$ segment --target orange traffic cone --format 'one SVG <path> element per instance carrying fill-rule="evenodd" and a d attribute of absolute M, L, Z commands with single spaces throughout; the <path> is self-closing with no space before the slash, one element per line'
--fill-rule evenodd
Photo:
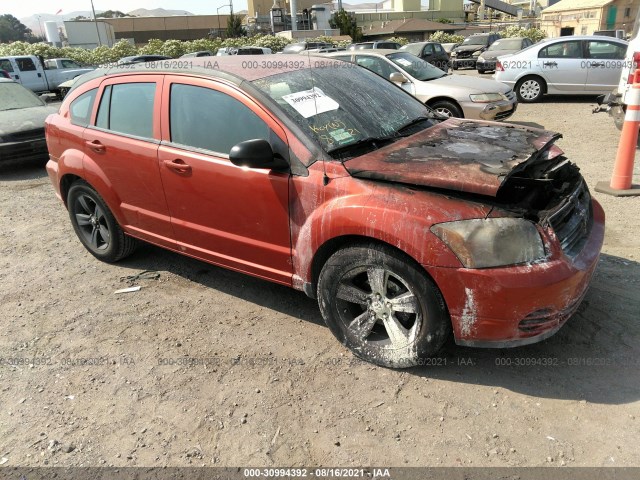
<path fill-rule="evenodd" d="M 635 156 L 640 126 L 640 69 L 637 69 L 634 74 L 633 84 L 630 91 L 627 96 L 627 107 L 611 181 L 610 183 L 604 182 L 599 182 L 594 189 L 599 192 L 609 194 L 615 196 L 627 196 L 640 195 L 640 186 L 632 186 L 632 180 Z"/>

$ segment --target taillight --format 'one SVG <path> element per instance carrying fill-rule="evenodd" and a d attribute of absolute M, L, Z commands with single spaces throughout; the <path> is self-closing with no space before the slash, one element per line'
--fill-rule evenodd
<path fill-rule="evenodd" d="M 640 64 L 640 52 L 634 52 L 633 56 L 633 60 L 634 64 L 633 64 L 629 75 L 627 80 L 627 84 L 633 84 L 634 82 L 634 75 L 636 70 Z"/>
<path fill-rule="evenodd" d="M 498 61 L 496 62 L 495 71 L 504 71 L 504 69 L 500 61 Z"/>

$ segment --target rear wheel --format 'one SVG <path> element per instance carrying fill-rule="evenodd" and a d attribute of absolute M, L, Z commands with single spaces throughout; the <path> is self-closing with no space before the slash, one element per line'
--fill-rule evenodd
<path fill-rule="evenodd" d="M 318 284 L 318 299 L 321 312 L 327 324 L 335 336 L 357 356 L 365 360 L 385 367 L 404 368 L 420 364 L 420 359 L 437 354 L 450 332 L 450 322 L 442 296 L 436 286 L 420 267 L 402 253 L 378 244 L 368 244 L 342 249 L 331 256 L 321 271 Z"/>
<path fill-rule="evenodd" d="M 478 73 L 481 74 L 487 73 L 486 72 L 486 70 L 482 69 L 478 69 Z"/>
<path fill-rule="evenodd" d="M 428 105 L 439 113 L 447 117 L 465 118 L 464 117 L 463 113 L 459 106 L 451 101 L 445 100 L 438 100 Z"/>
<path fill-rule="evenodd" d="M 544 84 L 542 80 L 536 77 L 525 77 L 516 84 L 516 93 L 519 101 L 523 103 L 533 103 L 541 100 L 544 92 Z"/>
<path fill-rule="evenodd" d="M 84 181 L 77 181 L 70 188 L 67 197 L 67 205 L 72 225 L 78 237 L 87 250 L 98 259 L 109 263 L 118 261 L 133 253 L 137 244 L 135 239 L 126 235 L 116 221 L 113 215 L 100 195 Z"/>

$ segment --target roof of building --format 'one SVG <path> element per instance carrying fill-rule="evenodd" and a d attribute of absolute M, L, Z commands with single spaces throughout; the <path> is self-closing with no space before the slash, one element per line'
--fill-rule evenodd
<path fill-rule="evenodd" d="M 600 8 L 612 3 L 613 0 L 562 0 L 557 3 L 543 10 L 542 13 L 550 13 L 563 11 L 576 10 L 583 10 L 596 8 Z"/>
<path fill-rule="evenodd" d="M 375 26 L 370 29 L 363 29 L 363 35 L 366 36 L 381 35 L 390 34 L 390 35 L 409 32 L 442 31 L 448 31 L 457 30 L 460 28 L 452 25 L 415 18 L 410 18 L 410 19 L 381 22 L 380 26 Z"/>

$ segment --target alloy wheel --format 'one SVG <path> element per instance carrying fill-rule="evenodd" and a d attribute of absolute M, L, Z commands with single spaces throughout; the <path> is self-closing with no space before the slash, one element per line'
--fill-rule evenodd
<path fill-rule="evenodd" d="M 77 197 L 74 207 L 74 214 L 78 227 L 86 242 L 95 250 L 99 251 L 108 249 L 111 239 L 111 235 L 105 215 L 101 207 L 94 201 L 92 197 L 86 194 L 82 194 Z"/>
<path fill-rule="evenodd" d="M 526 100 L 533 100 L 537 98 L 541 93 L 541 86 L 539 82 L 535 80 L 525 80 L 520 86 L 519 91 L 521 97 Z"/>

